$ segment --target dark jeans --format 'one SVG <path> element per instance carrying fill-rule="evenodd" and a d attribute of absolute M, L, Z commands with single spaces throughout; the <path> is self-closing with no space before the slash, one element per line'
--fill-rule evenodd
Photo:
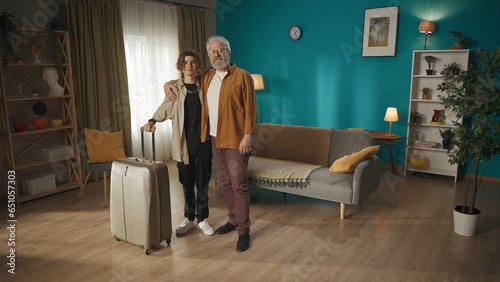
<path fill-rule="evenodd" d="M 184 216 L 192 222 L 196 216 L 199 222 L 200 222 L 209 217 L 209 207 L 208 203 L 209 199 L 208 195 L 209 183 L 211 176 L 211 158 L 212 160 L 211 148 L 207 148 L 205 149 L 189 151 L 189 165 L 186 165 L 182 162 L 178 162 L 177 166 L 179 174 L 179 180 L 183 186 L 185 203 L 184 208 Z M 197 188 L 196 195 L 194 190 L 195 184 Z"/>
<path fill-rule="evenodd" d="M 226 203 L 228 207 L 228 222 L 233 225 L 237 225 L 237 230 L 239 235 L 249 233 L 251 224 L 249 214 L 250 198 L 249 194 L 247 168 L 248 166 L 249 154 L 241 155 L 238 149 L 226 149 L 216 148 L 216 138 L 212 137 L 212 151 L 214 160 L 214 164 L 217 172 L 218 184 L 222 187 Z"/>

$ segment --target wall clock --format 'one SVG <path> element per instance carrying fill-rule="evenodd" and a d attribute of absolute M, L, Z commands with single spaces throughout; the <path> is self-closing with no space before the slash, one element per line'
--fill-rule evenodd
<path fill-rule="evenodd" d="M 300 27 L 296 25 L 293 25 L 289 30 L 289 34 L 290 38 L 294 40 L 298 40 L 302 35 L 302 31 Z"/>

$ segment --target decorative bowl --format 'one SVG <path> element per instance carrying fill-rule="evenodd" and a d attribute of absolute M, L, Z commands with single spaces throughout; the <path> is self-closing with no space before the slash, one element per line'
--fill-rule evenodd
<path fill-rule="evenodd" d="M 55 127 L 61 127 L 63 124 L 63 120 L 61 119 L 53 119 L 51 122 L 54 128 Z"/>
<path fill-rule="evenodd" d="M 410 163 L 412 167 L 412 168 L 420 170 L 426 169 L 428 167 L 429 163 L 429 159 L 425 157 L 417 156 L 410 156 Z"/>
<path fill-rule="evenodd" d="M 15 132 L 24 132 L 26 128 L 26 123 L 16 123 L 15 122 L 14 127 Z"/>

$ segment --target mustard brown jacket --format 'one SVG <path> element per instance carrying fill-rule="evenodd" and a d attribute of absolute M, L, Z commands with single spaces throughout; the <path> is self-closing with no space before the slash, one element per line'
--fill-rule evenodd
<path fill-rule="evenodd" d="M 244 134 L 254 134 L 257 120 L 257 109 L 254 85 L 251 75 L 246 71 L 237 67 L 233 62 L 228 70 L 228 74 L 224 78 L 222 82 L 219 99 L 217 134 L 216 143 L 216 147 L 227 149 L 238 149 Z M 209 86 L 216 71 L 212 68 L 203 72 L 200 79 L 202 100 L 201 127 L 201 141 L 204 142 L 210 140 L 209 117 L 207 95 Z"/>

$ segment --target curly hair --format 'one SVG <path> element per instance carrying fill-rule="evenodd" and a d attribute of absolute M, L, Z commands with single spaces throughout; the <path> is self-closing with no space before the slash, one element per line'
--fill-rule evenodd
<path fill-rule="evenodd" d="M 185 62 L 185 58 L 188 56 L 192 56 L 194 57 L 196 62 L 198 65 L 198 71 L 201 71 L 202 67 L 202 63 L 201 58 L 198 52 L 191 50 L 187 49 L 189 50 L 184 50 L 179 56 L 176 64 L 177 70 L 182 71 L 184 68 Z"/>

